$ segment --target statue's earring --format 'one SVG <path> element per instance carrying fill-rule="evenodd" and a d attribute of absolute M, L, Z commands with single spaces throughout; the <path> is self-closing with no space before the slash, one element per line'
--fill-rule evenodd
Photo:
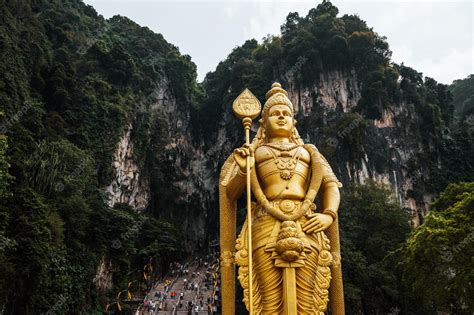
<path fill-rule="evenodd" d="M 265 142 L 266 136 L 266 132 L 264 126 L 263 128 L 263 123 L 260 129 L 261 131 L 261 138 L 262 142 Z"/>

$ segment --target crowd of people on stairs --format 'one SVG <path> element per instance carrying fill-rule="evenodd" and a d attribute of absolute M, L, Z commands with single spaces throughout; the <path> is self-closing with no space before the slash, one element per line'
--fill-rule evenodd
<path fill-rule="evenodd" d="M 196 257 L 191 261 L 184 263 L 172 263 L 170 266 L 171 273 L 153 285 L 136 311 L 136 315 L 186 314 L 191 315 L 215 314 L 220 314 L 220 287 L 219 266 L 218 254 Z"/>

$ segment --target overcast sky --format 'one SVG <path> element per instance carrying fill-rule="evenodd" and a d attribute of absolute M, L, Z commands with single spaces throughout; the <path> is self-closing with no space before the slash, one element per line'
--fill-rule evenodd
<path fill-rule="evenodd" d="M 117 14 L 126 16 L 138 23 L 162 34 L 167 41 L 179 47 L 181 53 L 190 55 L 197 66 L 199 82 L 203 79 L 206 73 L 214 70 L 218 63 L 226 58 L 233 48 L 252 38 L 259 40 L 269 34 L 278 35 L 288 13 L 297 11 L 301 17 L 322 1 L 293 0 L 289 1 L 273 1 L 269 0 L 239 1 L 216 0 L 206 1 L 196 0 L 176 1 L 149 0 L 145 1 L 123 0 L 84 0 L 107 19 Z M 375 1 L 335 0 L 331 2 L 339 8 L 339 16 L 346 14 L 357 14 L 379 34 L 386 37 L 393 53 L 392 58 L 395 62 L 405 64 L 442 83 L 449 84 L 454 80 L 464 78 L 474 73 L 474 0 L 451 1 L 415 0 L 410 1 L 382 0 Z"/>

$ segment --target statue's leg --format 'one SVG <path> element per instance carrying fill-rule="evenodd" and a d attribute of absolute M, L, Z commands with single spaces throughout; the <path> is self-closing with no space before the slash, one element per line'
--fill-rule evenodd
<path fill-rule="evenodd" d="M 317 309 L 314 297 L 315 297 L 315 286 L 317 286 L 317 282 L 316 278 L 318 265 L 317 263 L 318 254 L 314 248 L 313 251 L 307 255 L 307 259 L 305 261 L 305 267 L 296 268 L 296 282 L 298 302 L 298 314 L 318 314 L 316 311 Z"/>
<path fill-rule="evenodd" d="M 298 314 L 314 314 L 323 315 L 327 308 L 328 300 L 328 292 L 331 276 L 329 267 L 318 264 L 319 253 L 313 246 L 311 253 L 308 253 L 305 262 L 305 266 L 300 268 L 296 268 L 296 278 L 298 302 Z"/>
<path fill-rule="evenodd" d="M 254 278 L 258 284 L 254 292 L 255 300 L 258 312 L 255 314 L 262 314 L 267 315 L 272 314 L 281 314 L 283 311 L 282 294 L 283 276 L 281 268 L 274 267 L 274 260 L 272 257 L 272 250 L 268 248 L 268 240 L 275 228 L 276 220 L 270 216 L 263 216 L 254 221 L 253 238 L 254 248 L 253 252 L 254 272 Z"/>
<path fill-rule="evenodd" d="M 281 268 L 276 268 L 274 265 L 274 261 L 271 257 L 271 253 L 264 251 L 265 247 L 262 247 L 254 251 L 254 265 L 256 277 L 258 277 L 259 289 L 261 298 L 262 310 L 262 314 L 279 314 L 283 311 L 282 294 L 283 277 Z"/>

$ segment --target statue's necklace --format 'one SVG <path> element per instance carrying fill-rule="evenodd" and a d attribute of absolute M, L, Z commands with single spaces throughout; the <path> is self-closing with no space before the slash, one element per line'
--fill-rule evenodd
<path fill-rule="evenodd" d="M 267 143 L 264 145 L 279 151 L 291 151 L 296 148 L 298 147 L 298 145 L 293 143 L 278 143 L 280 144 L 272 143 Z"/>
<path fill-rule="evenodd" d="M 277 168 L 280 170 L 280 176 L 283 180 L 287 180 L 287 181 L 291 179 L 294 173 L 295 169 L 300 157 L 299 153 L 301 148 L 296 144 L 289 146 L 290 145 L 278 146 L 265 144 L 266 147 L 269 147 L 268 150 L 271 153 Z M 281 151 L 278 157 L 275 153 L 271 148 Z M 290 151 L 298 147 L 298 148 L 292 156 L 290 155 Z"/>

